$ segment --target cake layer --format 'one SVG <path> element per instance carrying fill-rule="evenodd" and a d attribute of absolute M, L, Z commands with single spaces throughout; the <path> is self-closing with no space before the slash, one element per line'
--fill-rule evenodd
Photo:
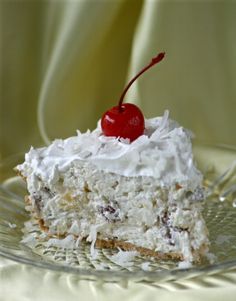
<path fill-rule="evenodd" d="M 30 192 L 30 203 L 26 208 L 38 218 L 47 230 L 49 236 L 63 236 L 72 234 L 81 239 L 87 239 L 94 246 L 96 239 L 112 241 L 116 240 L 132 244 L 137 247 L 145 248 L 154 252 L 176 254 L 180 254 L 179 257 L 189 261 L 195 260 L 194 256 L 204 247 L 208 245 L 207 230 L 201 214 L 201 201 L 205 196 L 200 186 L 193 190 L 188 190 L 177 183 L 171 187 L 161 187 L 157 179 L 150 177 L 127 177 L 98 170 L 92 164 L 87 162 L 75 161 L 67 172 L 60 174 L 58 181 L 54 183 L 53 187 L 49 187 L 48 183 L 39 178 L 35 182 L 31 181 Z"/>

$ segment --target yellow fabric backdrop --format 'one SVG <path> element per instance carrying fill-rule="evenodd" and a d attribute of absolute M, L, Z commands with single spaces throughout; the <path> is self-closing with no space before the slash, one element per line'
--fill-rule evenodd
<path fill-rule="evenodd" d="M 59 0 L 1 0 L 0 31 L 1 36 L 0 71 L 0 160 L 16 153 L 27 151 L 31 145 L 40 146 L 57 137 L 65 137 L 75 134 L 76 129 L 84 130 L 95 127 L 103 112 L 116 103 L 125 83 L 133 75 L 160 51 L 166 51 L 166 59 L 143 76 L 132 88 L 126 99 L 130 102 L 136 102 L 143 110 L 146 117 L 161 115 L 165 109 L 169 109 L 172 117 L 195 132 L 198 141 L 203 143 L 236 145 L 235 125 L 236 105 L 236 1 L 224 0 L 199 1 L 195 0 L 72 0 L 65 1 Z M 40 295 L 45 287 L 50 291 L 48 285 L 51 284 L 51 294 L 58 297 L 64 289 L 56 279 L 47 278 L 48 273 L 14 264 L 14 269 L 8 261 L 2 261 L 0 284 L 4 289 L 3 295 L 10 291 L 9 282 L 17 283 L 16 288 L 21 297 L 16 300 L 30 300 L 29 272 L 38 274 L 31 280 L 35 283 L 42 279 Z M 130 300 L 142 291 L 142 298 L 163 296 L 167 300 L 172 299 L 173 295 L 168 295 L 149 287 L 145 292 L 144 285 L 132 285 L 130 292 Z M 88 282 L 80 284 L 80 298 L 90 296 L 82 293 L 88 289 L 95 300 L 94 286 Z M 224 290 L 219 290 L 218 300 L 227 293 L 227 301 L 235 294 L 235 287 L 231 285 Z M 196 300 L 198 291 L 175 294 L 181 300 L 191 300 Z M 108 285 L 107 293 L 118 300 L 124 293 L 118 294 L 116 286 Z M 204 289 L 200 292 L 202 298 L 213 298 L 212 291 Z M 231 282 L 235 282 L 236 275 Z"/>
<path fill-rule="evenodd" d="M 195 132 L 198 139 L 203 142 L 212 143 L 236 144 L 235 126 L 236 102 L 236 87 L 235 83 L 236 73 L 236 2 L 227 0 L 222 1 L 140 0 L 73 0 L 69 1 L 53 0 L 49 1 L 25 0 L 1 0 L 1 156 L 5 157 L 11 154 L 28 150 L 30 145 L 38 146 L 45 143 L 40 136 L 40 130 L 43 135 L 44 140 L 73 135 L 77 128 L 84 130 L 95 127 L 103 112 L 116 103 L 119 95 L 128 78 L 148 62 L 159 51 L 166 51 L 166 59 L 147 73 L 132 87 L 128 101 L 138 103 L 147 117 L 161 115 L 166 108 L 170 109 L 172 117 Z"/>

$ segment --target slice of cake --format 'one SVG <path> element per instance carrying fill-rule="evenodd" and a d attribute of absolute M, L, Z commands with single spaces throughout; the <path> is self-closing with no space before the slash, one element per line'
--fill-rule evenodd
<path fill-rule="evenodd" d="M 95 131 L 83 133 L 78 132 L 77 136 L 62 140 L 55 140 L 50 146 L 37 149 L 31 148 L 25 157 L 25 162 L 16 168 L 26 181 L 29 193 L 26 209 L 30 212 L 31 216 L 38 220 L 42 230 L 46 232 L 49 238 L 54 237 L 64 238 L 69 235 L 73 235 L 75 240 L 85 239 L 91 246 L 92 255 L 95 248 L 120 248 L 124 250 L 137 250 L 141 255 L 153 256 L 163 259 L 173 258 L 190 262 L 197 262 L 208 251 L 208 232 L 201 213 L 202 209 L 201 202 L 204 198 L 204 191 L 202 187 L 202 174 L 196 169 L 193 159 L 191 140 L 191 133 L 179 125 L 168 117 L 168 111 L 163 116 L 151 119 L 146 119 L 144 133 L 134 140 L 105 136 L 102 131 L 100 121 Z"/>
<path fill-rule="evenodd" d="M 48 237 L 68 238 L 67 242 L 73 243 L 73 236 L 76 241 L 76 246 L 82 238 L 91 243 L 91 254 L 95 255 L 95 247 L 104 248 L 119 248 L 125 250 L 137 251 L 141 254 L 162 259 L 177 259 L 189 262 L 198 262 L 203 255 L 207 252 L 209 243 L 207 230 L 201 214 L 202 207 L 201 202 L 204 198 L 204 191 L 202 187 L 202 175 L 196 168 L 193 161 L 191 138 L 191 133 L 169 118 L 167 110 L 164 116 L 145 120 L 141 111 L 136 105 L 128 103 L 123 104 L 123 100 L 126 93 L 135 80 L 146 71 L 164 58 L 164 53 L 160 53 L 130 81 L 121 96 L 118 105 L 105 112 L 95 131 L 82 134 L 63 140 L 55 140 L 50 146 L 38 149 L 31 149 L 25 157 L 25 162 L 17 167 L 18 171 L 26 181 L 29 193 L 26 209 L 30 211 L 32 217 L 38 220 L 41 229 L 47 233 Z"/>

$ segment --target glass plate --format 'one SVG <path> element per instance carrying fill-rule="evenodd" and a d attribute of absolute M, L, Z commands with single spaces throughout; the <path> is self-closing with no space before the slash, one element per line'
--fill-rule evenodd
<path fill-rule="evenodd" d="M 210 252 L 211 253 L 210 260 L 204 262 L 199 265 L 182 269 L 178 268 L 178 263 L 171 261 L 160 261 L 139 256 L 135 257 L 133 264 L 122 267 L 118 265 L 111 260 L 111 256 L 117 253 L 117 250 L 108 250 L 106 249 L 98 250 L 98 257 L 95 259 L 91 258 L 89 245 L 85 243 L 80 245 L 76 250 L 66 250 L 54 247 L 46 248 L 44 244 L 39 242 L 32 249 L 21 242 L 23 235 L 24 224 L 29 218 L 24 208 L 24 197 L 27 193 L 25 183 L 18 177 L 14 175 L 13 169 L 18 163 L 23 161 L 23 155 L 14 156 L 4 161 L 0 166 L 0 175 L 1 179 L 0 192 L 0 255 L 12 260 L 46 269 L 54 270 L 76 274 L 83 279 L 88 279 L 108 281 L 123 281 L 127 280 L 153 282 L 167 282 L 183 279 L 190 279 L 205 275 L 216 275 L 224 271 L 236 268 L 236 209 L 233 204 L 236 204 L 236 189 L 232 189 L 231 193 L 225 194 L 230 188 L 236 186 L 236 172 L 227 173 L 223 173 L 232 163 L 236 158 L 236 150 L 228 148 L 199 146 L 195 149 L 196 153 L 195 155 L 202 171 L 204 172 L 206 184 L 211 187 L 212 183 L 216 183 L 212 187 L 212 192 L 205 203 L 203 214 L 207 224 L 210 234 L 211 247 Z M 36 225 L 31 234 L 37 239 L 39 232 Z M 223 174 L 223 178 L 219 179 L 219 174 Z M 212 259 L 214 263 L 209 263 Z"/>

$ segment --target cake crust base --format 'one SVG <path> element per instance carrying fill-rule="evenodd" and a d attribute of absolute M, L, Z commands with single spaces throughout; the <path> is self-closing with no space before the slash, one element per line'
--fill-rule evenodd
<path fill-rule="evenodd" d="M 151 249 L 146 248 L 134 245 L 134 244 L 127 242 L 119 240 L 114 240 L 110 239 L 108 240 L 97 238 L 96 240 L 95 247 L 99 249 L 116 249 L 120 248 L 124 251 L 136 251 L 140 253 L 140 255 L 149 257 L 153 257 L 157 259 L 164 260 L 183 260 L 183 258 L 182 254 L 176 253 L 163 253 L 151 250 Z M 37 221 L 41 230 L 45 232 L 48 232 L 48 228 L 44 225 L 44 221 L 42 219 L 38 219 Z M 64 238 L 67 235 L 58 235 L 57 237 L 60 239 Z M 86 238 L 83 239 L 86 240 Z"/>
<path fill-rule="evenodd" d="M 157 252 L 147 248 L 137 246 L 131 243 L 123 241 L 117 240 L 109 240 L 99 239 L 99 237 L 96 241 L 95 246 L 100 249 L 105 248 L 111 249 L 115 249 L 119 248 L 125 251 L 136 251 L 140 253 L 140 255 L 149 257 L 153 257 L 157 259 L 164 260 L 183 260 L 183 258 L 182 254 L 176 253 L 165 253 Z"/>

